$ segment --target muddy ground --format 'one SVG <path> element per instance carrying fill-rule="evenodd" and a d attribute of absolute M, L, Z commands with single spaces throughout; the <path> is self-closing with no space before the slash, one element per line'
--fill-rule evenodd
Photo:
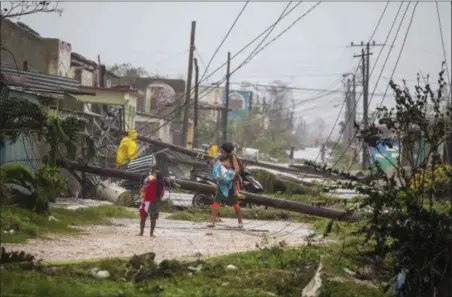
<path fill-rule="evenodd" d="M 156 238 L 150 238 L 148 226 L 144 237 L 137 236 L 139 229 L 138 214 L 136 219 L 113 219 L 114 225 L 108 226 L 91 226 L 84 228 L 84 234 L 75 236 L 59 236 L 51 235 L 46 239 L 34 239 L 25 244 L 4 244 L 6 250 L 21 250 L 34 255 L 38 258 L 49 261 L 60 261 L 115 257 L 127 257 L 148 252 L 155 252 L 158 263 L 164 259 L 195 259 L 256 249 L 256 244 L 269 243 L 276 243 L 283 241 L 290 245 L 299 245 L 304 243 L 306 237 L 312 232 L 307 225 L 291 222 L 269 221 L 246 221 L 244 230 L 236 229 L 237 221 L 232 219 L 225 219 L 214 228 L 207 228 L 207 223 L 196 223 L 185 221 L 168 220 L 163 213 L 156 228 Z"/>

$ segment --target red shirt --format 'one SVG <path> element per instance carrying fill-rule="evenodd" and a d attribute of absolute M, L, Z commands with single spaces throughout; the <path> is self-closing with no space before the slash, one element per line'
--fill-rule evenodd
<path fill-rule="evenodd" d="M 153 176 L 151 176 L 149 182 L 145 188 L 145 192 L 144 199 L 145 202 L 156 202 L 157 200 L 156 178 Z"/>

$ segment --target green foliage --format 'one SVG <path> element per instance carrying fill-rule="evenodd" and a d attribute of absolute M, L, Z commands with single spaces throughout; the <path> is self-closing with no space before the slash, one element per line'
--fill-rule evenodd
<path fill-rule="evenodd" d="M 42 165 L 35 173 L 35 177 L 37 188 L 38 197 L 49 201 L 54 202 L 58 195 L 61 195 L 61 193 L 67 191 L 67 182 L 66 178 L 61 175 L 58 168 L 47 165 Z"/>
<path fill-rule="evenodd" d="M 243 219 L 264 220 L 285 220 L 283 221 L 291 220 L 304 223 L 313 223 L 317 221 L 317 217 L 302 214 L 294 212 L 290 212 L 277 209 L 265 209 L 262 207 L 256 207 L 252 208 L 242 208 L 241 210 Z M 206 208 L 189 208 L 185 210 L 173 213 L 167 217 L 167 219 L 176 220 L 181 220 L 195 222 L 207 222 L 210 217 L 210 209 Z M 221 216 L 225 218 L 236 218 L 236 215 L 233 209 L 229 207 L 221 208 Z"/>
<path fill-rule="evenodd" d="M 367 223 L 361 230 L 370 242 L 374 242 L 374 249 L 371 255 L 377 268 L 386 259 L 392 259 L 393 274 L 398 273 L 403 268 L 409 270 L 406 284 L 407 296 L 432 296 L 435 290 L 438 296 L 445 296 L 447 280 L 452 278 L 451 258 L 452 242 L 451 238 L 452 218 L 450 183 L 451 173 L 447 167 L 437 165 L 440 161 L 438 150 L 446 135 L 446 125 L 450 118 L 450 108 L 445 112 L 441 111 L 442 88 L 445 83 L 443 78 L 444 70 L 442 70 L 438 81 L 440 85 L 439 91 L 435 94 L 427 83 L 423 88 L 419 84 L 415 86 L 415 95 L 411 95 L 410 91 L 406 85 L 401 87 L 391 81 L 390 85 L 395 95 L 396 106 L 392 108 L 382 107 L 378 109 L 379 123 L 384 126 L 402 141 L 403 154 L 400 154 L 397 164 L 400 164 L 400 158 L 406 158 L 410 163 L 409 170 L 398 165 L 393 176 L 388 177 L 377 167 L 380 181 L 360 190 L 369 196 L 361 205 L 372 210 Z M 424 132 L 426 144 L 430 148 L 432 160 L 422 160 L 419 168 L 416 161 L 411 159 L 415 145 L 407 136 L 412 129 L 418 129 Z M 376 125 L 371 125 L 367 130 L 360 132 L 363 138 L 371 147 L 379 140 L 385 141 L 382 131 Z M 449 183 L 447 193 L 443 188 L 437 187 L 438 183 L 432 180 Z M 428 115 L 426 105 L 433 105 L 433 116 Z M 422 170 L 429 161 L 431 165 Z M 445 201 L 446 196 L 449 201 Z"/>
<path fill-rule="evenodd" d="M 276 192 L 274 188 L 274 183 L 277 178 L 274 174 L 262 169 L 252 169 L 250 171 L 253 177 L 260 182 L 263 187 L 265 193 L 274 193 Z"/>
<path fill-rule="evenodd" d="M 200 147 L 203 144 L 216 143 L 219 131 L 218 131 L 216 122 L 209 120 L 205 119 L 207 120 L 202 120 L 198 122 L 198 142 Z"/>
<path fill-rule="evenodd" d="M 0 100 L 0 125 L 1 133 L 8 136 L 10 141 L 14 143 L 18 140 L 19 136 L 29 131 L 34 132 L 41 131 L 47 119 L 44 111 L 37 105 L 27 100 L 20 98 L 12 98 L 8 99 Z"/>
<path fill-rule="evenodd" d="M 435 189 L 435 193 L 437 196 L 437 198 L 446 198 L 450 195 L 452 188 L 452 177 L 449 172 L 452 172 L 452 166 L 439 165 L 437 166 L 427 165 L 426 167 L 418 171 L 414 176 L 411 182 L 410 187 L 412 189 L 417 189 L 422 191 L 421 186 L 428 190 L 429 189 Z"/>
<path fill-rule="evenodd" d="M 90 135 L 85 132 L 87 123 L 86 119 L 73 116 L 68 116 L 62 117 L 46 112 L 36 104 L 22 98 L 10 98 L 0 101 L 0 128 L 3 134 L 7 136 L 9 141 L 13 143 L 17 141 L 20 135 L 31 135 L 35 136 L 37 140 L 43 140 L 49 145 L 49 150 L 48 161 L 49 165 L 55 166 L 57 157 L 62 155 L 61 146 L 66 147 L 66 156 L 70 159 L 76 159 L 77 148 L 81 146 L 79 142 L 80 139 L 84 141 L 82 145 L 86 146 L 86 153 L 83 157 L 89 160 L 95 156 L 95 149 L 94 142 Z"/>
<path fill-rule="evenodd" d="M 85 208 L 80 208 L 76 210 L 70 210 L 59 208 L 52 208 L 52 216 L 58 221 L 50 220 L 45 216 L 37 214 L 29 210 L 8 206 L 2 206 L 0 214 L 1 221 L 2 243 L 19 243 L 26 242 L 27 239 L 32 238 L 42 237 L 48 234 L 78 234 L 83 231 L 79 228 L 74 227 L 79 227 L 93 225 L 112 225 L 111 218 L 138 218 L 135 212 L 123 207 L 106 205 L 104 206 Z M 14 233 L 9 233 L 10 230 L 14 230 Z"/>
<path fill-rule="evenodd" d="M 23 208 L 41 213 L 48 213 L 49 202 L 54 200 L 56 196 L 66 189 L 67 185 L 66 179 L 60 175 L 58 168 L 52 167 L 45 165 L 41 166 L 33 175 L 28 168 L 20 164 L 14 163 L 6 163 L 0 168 L 2 176 L 2 185 L 11 189 L 12 196 L 8 203 Z"/>
<path fill-rule="evenodd" d="M 149 77 L 149 73 L 142 67 L 135 67 L 133 66 L 129 63 L 123 63 L 121 64 L 115 64 L 109 68 L 109 72 L 110 71 L 117 75 L 121 77 L 135 78 L 144 77 Z"/>
<path fill-rule="evenodd" d="M 243 297 L 294 296 L 299 297 L 302 289 L 312 278 L 321 258 L 324 265 L 323 284 L 320 295 L 332 297 L 352 297 L 359 296 L 384 297 L 376 288 L 355 281 L 343 273 L 343 267 L 355 270 L 359 264 L 352 258 L 348 257 L 348 251 L 357 249 L 352 244 L 342 253 L 336 253 L 340 247 L 334 245 L 330 247 L 307 246 L 296 248 L 287 248 L 284 242 L 271 246 L 264 239 L 255 251 L 222 256 L 204 261 L 199 260 L 188 263 L 164 260 L 159 266 L 152 262 L 152 253 L 136 256 L 129 259 L 105 259 L 93 261 L 60 265 L 36 267 L 33 272 L 11 266 L 5 267 L 2 277 L 2 293 L 7 295 L 46 296 L 50 297 L 63 296 L 106 296 L 122 296 L 199 297 L 210 296 Z M 94 280 L 91 275 L 92 268 L 107 269 L 112 276 L 106 280 Z M 226 265 L 235 265 L 237 270 L 227 270 Z M 197 272 L 191 272 L 189 267 L 197 268 Z M 141 267 L 137 273 L 135 267 Z"/>

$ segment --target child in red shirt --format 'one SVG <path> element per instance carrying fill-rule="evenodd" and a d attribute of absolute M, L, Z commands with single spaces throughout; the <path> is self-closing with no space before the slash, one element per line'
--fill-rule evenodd
<path fill-rule="evenodd" d="M 153 168 L 152 173 L 146 180 L 141 192 L 143 201 L 139 209 L 140 217 L 140 232 L 139 236 L 143 236 L 144 233 L 145 223 L 148 215 L 150 217 L 151 227 L 150 236 L 155 237 L 154 231 L 156 226 L 156 222 L 159 217 L 159 208 L 161 199 L 165 192 L 165 186 L 164 179 L 162 175 L 157 168 Z"/>

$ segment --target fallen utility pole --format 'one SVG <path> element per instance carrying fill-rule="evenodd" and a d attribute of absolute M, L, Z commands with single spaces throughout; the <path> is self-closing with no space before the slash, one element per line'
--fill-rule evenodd
<path fill-rule="evenodd" d="M 299 165 L 290 166 L 288 167 L 280 165 L 250 160 L 243 160 L 245 165 L 250 166 L 254 166 L 268 169 L 275 170 L 282 172 L 296 174 L 308 174 L 315 175 L 321 177 L 334 177 L 334 175 L 317 170 L 314 169 L 307 166 Z M 146 137 L 138 135 L 137 140 L 143 142 L 151 144 L 163 148 L 167 148 L 173 151 L 178 152 L 203 161 L 208 161 L 214 159 L 207 154 L 203 154 L 190 149 L 173 144 L 168 143 L 160 141 Z M 119 131 L 122 135 L 127 136 L 127 132 L 123 131 Z M 111 127 L 111 131 L 115 132 L 119 130 L 112 128 Z M 346 179 L 345 177 L 337 176 L 340 179 Z"/>
<path fill-rule="evenodd" d="M 259 195 L 246 192 L 240 192 L 244 195 L 247 202 L 301 213 L 330 219 L 346 221 L 358 221 L 362 219 L 362 216 L 349 212 L 328 208 L 313 206 L 294 201 L 276 198 L 267 197 L 263 195 Z M 80 171 L 106 177 L 113 177 L 141 182 L 149 175 L 145 174 L 134 173 L 122 170 L 105 168 L 87 165 L 64 160 L 57 160 L 57 164 L 61 167 L 70 170 Z M 218 187 L 190 181 L 178 179 L 173 180 L 183 189 L 190 191 L 198 191 L 210 194 L 215 194 Z"/>

